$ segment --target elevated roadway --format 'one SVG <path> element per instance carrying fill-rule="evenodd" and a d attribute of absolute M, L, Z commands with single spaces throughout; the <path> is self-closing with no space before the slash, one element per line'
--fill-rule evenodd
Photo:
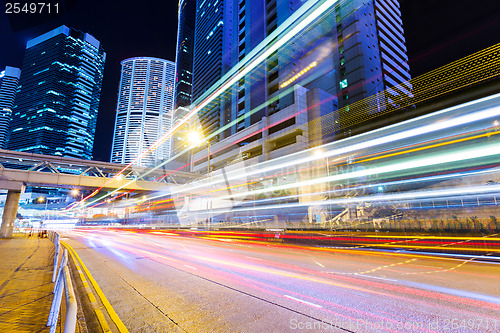
<path fill-rule="evenodd" d="M 195 180 L 198 176 L 191 173 L 168 170 L 164 168 L 157 168 L 153 169 L 145 167 L 130 166 L 119 164 L 63 157 L 4 150 L 0 150 L 0 189 L 8 190 L 2 221 L 2 226 L 0 232 L 0 237 L 11 237 L 20 195 L 24 190 L 26 186 L 43 186 L 61 188 L 85 188 L 92 189 L 134 191 L 171 191 L 172 187 Z"/>

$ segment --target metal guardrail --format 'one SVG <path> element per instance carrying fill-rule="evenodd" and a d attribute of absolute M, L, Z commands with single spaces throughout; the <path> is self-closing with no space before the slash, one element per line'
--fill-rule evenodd
<path fill-rule="evenodd" d="M 52 282 L 55 282 L 53 293 L 54 293 L 54 297 L 46 326 L 50 327 L 50 333 L 54 333 L 56 330 L 59 313 L 61 305 L 63 290 L 65 290 L 66 308 L 66 315 L 64 325 L 64 333 L 74 333 L 76 328 L 77 314 L 77 305 L 76 298 L 70 276 L 69 269 L 67 265 L 68 261 L 68 250 L 64 248 L 64 250 L 60 264 L 59 263 L 60 254 L 62 249 L 59 240 L 59 234 L 53 231 L 49 231 L 48 236 L 54 243 L 55 249 L 54 268 Z"/>

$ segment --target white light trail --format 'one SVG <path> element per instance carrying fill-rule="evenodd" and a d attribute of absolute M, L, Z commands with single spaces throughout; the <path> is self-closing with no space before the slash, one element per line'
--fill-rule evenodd
<path fill-rule="evenodd" d="M 314 185 L 326 182 L 354 179 L 364 177 L 375 175 L 385 174 L 398 171 L 409 170 L 414 170 L 420 168 L 439 165 L 485 157 L 499 155 L 500 153 L 500 142 L 487 145 L 481 145 L 481 147 L 475 147 L 471 149 L 461 150 L 457 152 L 440 154 L 439 157 L 434 156 L 417 158 L 401 162 L 393 163 L 386 165 L 374 167 L 368 167 L 364 170 L 355 171 L 343 174 L 340 174 L 327 177 L 316 178 L 304 181 L 298 182 L 257 190 L 241 193 L 236 193 L 232 194 L 232 198 L 270 192 L 271 191 L 283 190 Z M 224 197 L 220 197 L 221 200 L 231 198 L 228 196 Z"/>

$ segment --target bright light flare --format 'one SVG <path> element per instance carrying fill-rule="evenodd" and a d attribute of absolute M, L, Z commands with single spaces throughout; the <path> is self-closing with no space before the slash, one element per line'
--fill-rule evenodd
<path fill-rule="evenodd" d="M 204 143 L 205 141 L 203 136 L 201 132 L 200 131 L 192 130 L 188 132 L 187 137 L 189 143 L 193 146 L 198 146 Z"/>

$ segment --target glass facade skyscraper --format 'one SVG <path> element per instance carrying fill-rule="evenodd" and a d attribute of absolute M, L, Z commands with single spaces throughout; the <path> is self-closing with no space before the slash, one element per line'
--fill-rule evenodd
<path fill-rule="evenodd" d="M 196 0 L 180 0 L 178 10 L 178 24 L 177 37 L 176 60 L 175 89 L 175 101 L 173 121 L 174 125 L 181 119 L 187 115 L 192 101 L 192 86 L 193 66 L 194 44 L 195 22 Z M 174 156 L 180 153 L 185 149 L 184 145 L 185 143 L 184 139 L 187 135 L 189 124 L 185 124 L 174 133 L 172 140 L 172 155 Z M 184 154 L 177 156 L 176 160 L 183 163 L 187 162 L 187 156 Z"/>
<path fill-rule="evenodd" d="M 180 0 L 179 3 L 178 20 L 176 64 L 175 93 L 175 109 L 182 107 L 186 108 L 190 106 L 192 102 L 192 87 L 193 63 L 194 41 L 196 0 Z"/>
<path fill-rule="evenodd" d="M 192 94 L 193 102 L 206 97 L 206 91 L 222 77 L 226 73 L 230 70 L 237 61 L 236 36 L 234 27 L 236 10 L 235 1 L 223 0 L 196 1 L 196 22 L 194 46 L 193 81 Z M 231 121 L 231 101 L 222 99 L 215 101 L 208 107 L 198 114 L 200 122 L 206 134 L 213 133 Z"/>
<path fill-rule="evenodd" d="M 0 72 L 0 149 L 5 149 L 8 138 L 9 132 L 12 113 L 12 109 L 14 105 L 16 94 L 18 87 L 21 70 L 14 67 L 6 66 L 5 70 Z"/>
<path fill-rule="evenodd" d="M 361 118 L 363 113 L 370 119 L 389 110 L 410 110 L 411 93 L 410 76 L 398 0 L 340 0 L 325 6 L 329 1 L 276 0 L 205 0 L 197 3 L 193 70 L 193 105 L 204 105 L 198 112 L 198 119 L 205 136 L 211 136 L 212 143 L 210 164 L 215 170 L 238 160 L 260 161 L 274 158 L 373 128 L 376 123 L 372 121 L 362 126 L 353 125 L 353 116 Z M 202 158 L 208 152 L 195 153 L 192 170 L 202 172 L 206 163 Z M 222 86 L 225 74 L 224 82 L 233 82 L 208 103 L 204 102 L 214 90 Z M 228 154 L 232 150 L 241 155 Z M 352 112 L 355 103 L 357 114 Z"/>
<path fill-rule="evenodd" d="M 13 112 L 10 138 L 8 147 L 12 150 L 85 159 L 91 159 L 106 55 L 99 41 L 91 35 L 65 26 L 61 26 L 49 32 L 30 40 L 27 44 L 22 70 L 19 90 Z"/>
<path fill-rule="evenodd" d="M 224 93 L 225 96 L 199 112 L 199 119 L 206 135 L 213 133 L 231 123 L 214 138 L 219 140 L 235 134 L 287 107 L 294 101 L 293 93 L 287 95 L 286 90 L 297 84 L 308 89 L 318 88 L 336 97 L 335 111 L 385 90 L 385 95 L 377 100 L 379 110 L 383 111 L 387 103 L 398 104 L 402 99 L 411 96 L 410 76 L 401 16 L 398 0 L 341 0 L 332 5 L 325 15 L 311 24 L 252 70 L 252 72 Z M 193 102 L 202 103 L 203 93 L 234 66 L 241 62 L 265 39 L 269 39 L 268 46 L 283 36 L 279 28 L 301 9 L 315 2 L 296 0 L 207 0 L 197 2 L 193 84 Z M 340 113 L 338 121 L 342 122 L 345 115 Z M 260 108 L 256 113 L 250 111 Z"/>
<path fill-rule="evenodd" d="M 122 69 L 118 97 L 116 118 L 111 159 L 111 163 L 132 164 L 139 166 L 153 166 L 162 160 L 169 158 L 171 153 L 171 140 L 169 139 L 162 143 L 158 148 L 148 152 L 147 151 L 165 132 L 171 129 L 173 119 L 174 97 L 175 63 L 167 60 L 148 57 L 137 57 L 121 61 Z"/>

